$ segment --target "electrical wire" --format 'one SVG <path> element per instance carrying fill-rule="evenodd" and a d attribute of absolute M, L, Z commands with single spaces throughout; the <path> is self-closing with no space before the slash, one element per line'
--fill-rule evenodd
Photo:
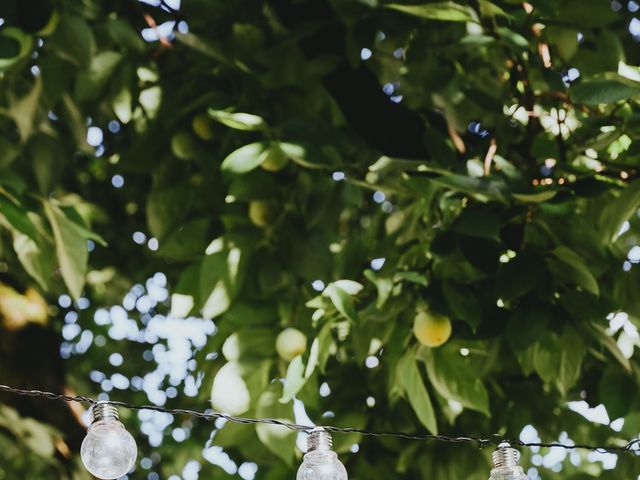
<path fill-rule="evenodd" d="M 464 443 L 469 444 L 482 448 L 490 446 L 496 446 L 505 441 L 509 442 L 511 446 L 516 447 L 562 448 L 568 450 L 590 450 L 602 453 L 631 453 L 635 455 L 640 455 L 640 439 L 634 439 L 623 445 L 618 446 L 614 445 L 570 444 L 556 442 L 524 442 L 518 439 L 511 439 L 495 434 L 486 437 L 433 435 L 429 434 L 417 435 L 401 432 L 374 432 L 356 428 L 344 428 L 327 425 L 323 425 L 325 430 L 332 433 L 357 433 L 365 436 L 376 437 L 392 437 L 420 441 L 432 441 L 457 444 Z M 297 424 L 269 418 L 252 418 L 238 417 L 217 412 L 208 411 L 202 412 L 185 409 L 174 409 L 151 405 L 136 405 L 118 401 L 108 401 L 110 405 L 132 410 L 147 410 L 176 415 L 184 415 L 210 421 L 220 419 L 240 424 L 268 424 L 282 426 L 294 431 L 309 433 L 315 426 Z M 94 405 L 99 402 L 89 397 L 64 395 L 46 391 L 21 389 L 6 385 L 0 384 L 0 391 L 28 397 L 42 398 L 52 400 L 82 403 Z"/>

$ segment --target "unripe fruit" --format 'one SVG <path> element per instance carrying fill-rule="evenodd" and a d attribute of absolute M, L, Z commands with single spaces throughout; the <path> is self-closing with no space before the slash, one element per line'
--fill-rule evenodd
<path fill-rule="evenodd" d="M 192 128 L 196 135 L 201 139 L 205 141 L 212 141 L 215 137 L 214 122 L 207 113 L 202 113 L 195 116 L 192 121 Z"/>
<path fill-rule="evenodd" d="M 452 331 L 451 321 L 448 317 L 427 311 L 422 311 L 417 314 L 414 320 L 413 332 L 415 336 L 421 344 L 430 347 L 437 347 L 442 345 L 450 338 Z"/>
<path fill-rule="evenodd" d="M 297 356 L 305 352 L 307 345 L 307 338 L 302 332 L 294 328 L 287 328 L 278 335 L 276 342 L 276 351 L 281 358 L 286 361 L 290 361 Z"/>
<path fill-rule="evenodd" d="M 196 145 L 194 139 L 188 131 L 180 131 L 172 136 L 171 141 L 171 150 L 176 157 L 182 160 L 190 160 L 195 154 Z"/>
<path fill-rule="evenodd" d="M 273 146 L 264 153 L 264 158 L 261 164 L 262 169 L 272 172 L 275 172 L 281 170 L 285 167 L 289 160 L 284 151 L 278 146 Z"/>
<path fill-rule="evenodd" d="M 271 224 L 275 219 L 278 213 L 278 209 L 274 202 L 270 201 L 257 200 L 249 202 L 249 217 L 252 223 L 256 226 L 263 228 Z"/>
<path fill-rule="evenodd" d="M 250 406 L 250 394 L 247 386 L 244 380 L 240 374 L 240 368 L 238 364 L 234 362 L 229 362 L 222 367 L 215 376 L 211 392 L 211 403 L 214 410 L 218 412 L 223 412 L 232 415 L 240 415 L 246 412 Z"/>

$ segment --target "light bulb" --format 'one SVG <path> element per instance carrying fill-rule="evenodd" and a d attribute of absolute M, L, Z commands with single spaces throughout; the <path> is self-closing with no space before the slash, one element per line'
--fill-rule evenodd
<path fill-rule="evenodd" d="M 92 406 L 90 413 L 91 424 L 81 446 L 81 459 L 86 469 L 94 476 L 104 480 L 115 480 L 125 475 L 134 467 L 137 457 L 137 447 L 134 439 L 119 420 L 116 408 L 108 402 L 99 402 Z"/>
<path fill-rule="evenodd" d="M 508 442 L 501 442 L 496 450 L 494 451 L 492 456 L 494 467 L 491 471 L 491 474 L 489 480 L 530 480 L 524 472 L 522 468 L 518 464 L 520 454 L 516 449 L 512 448 Z"/>
<path fill-rule="evenodd" d="M 303 462 L 299 468 L 297 474 L 297 480 L 348 480 L 348 476 L 345 467 L 339 460 L 336 453 L 332 449 L 332 439 L 330 434 L 322 427 L 315 427 L 307 437 L 307 452 L 303 458 Z"/>

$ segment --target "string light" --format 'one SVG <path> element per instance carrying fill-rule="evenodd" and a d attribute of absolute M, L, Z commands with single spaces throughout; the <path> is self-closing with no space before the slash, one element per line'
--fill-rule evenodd
<path fill-rule="evenodd" d="M 518 463 L 519 453 L 513 446 L 535 448 L 562 448 L 568 450 L 584 449 L 602 453 L 628 453 L 637 455 L 640 439 L 634 439 L 623 445 L 566 444 L 558 442 L 525 442 L 516 439 L 508 440 L 499 435 L 492 435 L 486 438 L 469 436 L 419 435 L 402 432 L 375 432 L 357 428 L 328 426 L 318 427 L 296 424 L 269 418 L 243 418 L 216 412 L 201 412 L 184 409 L 172 409 L 150 405 L 138 405 L 115 401 L 97 401 L 89 397 L 60 394 L 38 390 L 27 390 L 0 384 L 0 392 L 59 401 L 91 404 L 91 426 L 81 448 L 81 456 L 84 464 L 91 473 L 104 480 L 109 480 L 121 477 L 133 468 L 137 454 L 135 442 L 119 421 L 116 406 L 132 410 L 148 410 L 177 415 L 184 415 L 211 421 L 221 419 L 240 424 L 268 424 L 282 426 L 294 431 L 308 433 L 308 449 L 298 473 L 297 480 L 347 480 L 347 474 L 332 448 L 331 433 L 355 433 L 371 437 L 392 437 L 420 441 L 433 441 L 458 444 L 467 444 L 481 448 L 493 445 L 498 447 L 493 454 L 494 467 L 491 472 L 491 480 L 529 480 Z M 106 422 L 110 433 L 104 437 L 98 433 Z M 107 466 L 118 464 L 118 470 L 107 470 Z"/>
<path fill-rule="evenodd" d="M 493 453 L 492 458 L 494 467 L 491 471 L 491 474 L 489 480 L 530 480 L 524 472 L 522 468 L 518 464 L 520 453 L 507 442 L 502 442 Z"/>
<path fill-rule="evenodd" d="M 137 447 L 134 439 L 119 420 L 117 409 L 108 402 L 97 402 L 91 408 L 90 415 L 91 421 L 87 435 L 81 444 L 81 459 L 86 469 L 94 476 L 104 480 L 115 480 L 125 475 L 134 467 L 137 457 Z"/>
<path fill-rule="evenodd" d="M 338 458 L 336 453 L 332 450 L 332 436 L 322 427 L 315 427 L 309 434 L 307 438 L 307 451 L 303 458 L 303 462 L 300 466 L 297 473 L 297 480 L 348 480 L 348 476 L 345 468 Z"/>

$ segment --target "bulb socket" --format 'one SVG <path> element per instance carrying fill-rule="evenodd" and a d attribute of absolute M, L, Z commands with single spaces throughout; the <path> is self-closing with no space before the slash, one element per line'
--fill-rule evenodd
<path fill-rule="evenodd" d="M 110 403 L 106 401 L 99 401 L 91 407 L 90 414 L 90 420 L 91 424 L 93 424 L 100 421 L 109 420 L 109 419 L 118 421 L 119 419 L 118 412 L 115 406 Z"/>
<path fill-rule="evenodd" d="M 329 432 L 328 432 L 322 427 L 315 427 L 309 434 L 307 438 L 307 442 L 308 452 L 319 451 L 332 451 L 332 438 Z"/>
<path fill-rule="evenodd" d="M 495 468 L 508 467 L 514 467 L 518 466 L 519 459 L 520 455 L 519 451 L 511 447 L 508 442 L 503 442 L 499 444 L 497 449 L 493 452 L 492 457 Z"/>

